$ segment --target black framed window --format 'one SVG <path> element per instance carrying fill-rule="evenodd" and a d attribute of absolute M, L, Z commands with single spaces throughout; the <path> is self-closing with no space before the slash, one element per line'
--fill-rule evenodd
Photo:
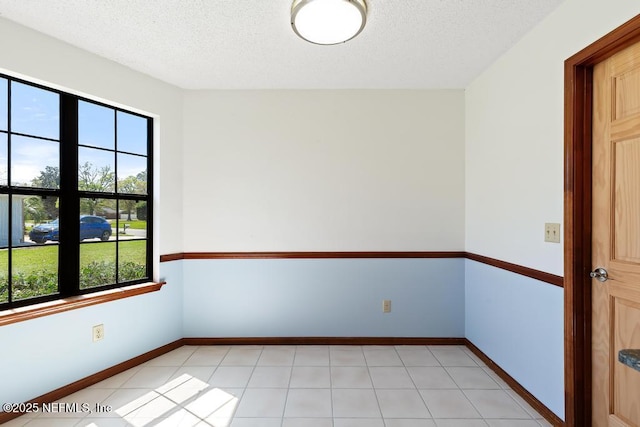
<path fill-rule="evenodd" d="M 132 284 L 150 281 L 152 274 L 152 193 L 153 161 L 152 156 L 153 120 L 149 117 L 0 74 L 0 310 Z"/>

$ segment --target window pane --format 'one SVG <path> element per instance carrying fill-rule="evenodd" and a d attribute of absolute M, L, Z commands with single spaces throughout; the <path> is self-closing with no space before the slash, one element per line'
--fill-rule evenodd
<path fill-rule="evenodd" d="M 0 195 L 0 247 L 9 247 L 9 210 L 8 195 Z"/>
<path fill-rule="evenodd" d="M 79 101 L 78 106 L 78 122 L 79 144 L 105 148 L 115 150 L 115 110 L 95 104 L 83 101 Z"/>
<path fill-rule="evenodd" d="M 18 136 L 13 135 L 11 139 L 11 185 L 28 187 L 32 186 L 44 188 L 59 188 L 59 175 L 57 171 L 59 170 L 59 142 L 48 141 L 34 138 Z M 51 174 L 58 175 L 57 178 L 49 179 Z"/>
<path fill-rule="evenodd" d="M 11 197 L 12 204 L 9 205 L 9 195 L 0 195 L 0 247 L 8 247 L 10 242 L 12 246 L 21 246 L 33 244 L 31 240 L 27 234 L 33 229 L 33 220 L 27 220 L 28 217 L 33 218 L 28 210 L 35 206 L 42 206 L 39 200 L 32 200 L 40 198 L 16 194 Z M 11 206 L 12 225 L 9 231 L 9 206 Z M 41 215 L 43 222 L 49 219 L 46 215 Z M 55 235 L 57 241 L 57 224 L 56 222 Z M 11 233 L 11 243 L 9 235 Z"/>
<path fill-rule="evenodd" d="M 13 217 L 14 225 L 13 229 L 24 228 L 25 235 L 22 243 L 36 243 L 41 244 L 55 242 L 59 240 L 59 224 L 58 220 L 59 210 L 57 197 L 24 196 L 14 196 L 14 212 Z M 21 208 L 22 212 L 16 213 L 17 205 Z M 20 203 L 16 203 L 18 197 L 20 197 Z M 22 222 L 16 225 L 16 221 Z"/>
<path fill-rule="evenodd" d="M 0 303 L 8 302 L 8 249 L 0 249 Z"/>
<path fill-rule="evenodd" d="M 78 185 L 79 190 L 102 192 L 115 192 L 115 156 L 114 152 L 83 147 L 79 147 L 79 156 Z"/>
<path fill-rule="evenodd" d="M 116 204 L 116 200 L 108 199 L 100 199 L 82 198 L 80 201 L 80 239 L 83 240 L 105 241 L 110 240 L 114 232 L 111 225 L 115 226 L 117 218 Z"/>
<path fill-rule="evenodd" d="M 116 283 L 116 242 L 100 242 L 98 243 L 82 243 L 80 247 L 80 288 L 85 289 L 93 287 L 109 285 Z"/>
<path fill-rule="evenodd" d="M 139 194 L 147 194 L 147 158 L 145 157 L 131 155 L 118 153 L 117 159 L 118 161 L 118 193 Z"/>
<path fill-rule="evenodd" d="M 118 240 L 146 239 L 147 235 L 146 206 L 146 202 L 131 200 L 121 200 L 119 202 L 120 218 L 117 225 L 118 231 Z"/>
<path fill-rule="evenodd" d="M 82 198 L 80 201 L 80 215 L 92 215 L 101 216 L 105 218 L 105 219 L 114 220 L 117 218 L 116 209 L 116 201 L 109 199 L 103 199 Z"/>
<path fill-rule="evenodd" d="M 147 119 L 137 116 L 119 111 L 117 113 L 117 150 L 127 152 L 144 155 L 147 155 Z"/>
<path fill-rule="evenodd" d="M 146 270 L 146 241 L 144 240 L 132 241 L 120 241 L 118 244 L 118 258 L 119 262 L 118 271 L 118 283 L 134 280 L 143 279 L 147 277 Z"/>
<path fill-rule="evenodd" d="M 89 240 L 96 240 L 107 241 L 111 238 L 112 230 L 110 222 L 102 217 L 90 215 L 81 215 L 80 220 L 80 241 Z"/>
<path fill-rule="evenodd" d="M 59 108 L 60 106 L 59 95 L 53 92 L 16 82 L 11 82 L 11 131 L 36 136 L 54 139 L 59 139 Z"/>
<path fill-rule="evenodd" d="M 0 133 L 0 185 L 4 186 L 8 185 L 8 138 L 6 133 Z"/>
<path fill-rule="evenodd" d="M 0 130 L 8 131 L 8 83 L 6 79 L 0 78 Z"/>
<path fill-rule="evenodd" d="M 14 300 L 18 300 L 38 296 L 50 295 L 58 292 L 58 262 L 59 256 L 58 245 L 49 245 L 37 246 L 33 245 L 20 247 L 12 250 L 12 294 Z"/>

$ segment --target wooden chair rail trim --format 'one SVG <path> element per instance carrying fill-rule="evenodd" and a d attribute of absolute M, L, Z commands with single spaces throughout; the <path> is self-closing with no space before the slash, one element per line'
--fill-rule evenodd
<path fill-rule="evenodd" d="M 378 252 L 192 252 L 169 254 L 160 256 L 160 262 L 167 262 L 179 260 L 201 260 L 224 259 L 351 259 L 358 258 L 362 259 L 381 258 L 395 259 L 400 258 L 464 258 L 502 269 L 560 287 L 563 287 L 564 278 L 560 276 L 504 261 L 468 252 L 458 251 L 427 251 L 383 252 Z"/>
<path fill-rule="evenodd" d="M 564 287 L 564 278 L 560 276 L 523 266 L 472 253 L 466 252 L 466 258 L 468 259 L 488 265 L 528 277 L 550 284 L 560 287 Z"/>
<path fill-rule="evenodd" d="M 6 310 L 0 312 L 0 326 L 16 323 L 54 314 L 86 307 L 152 292 L 159 291 L 166 282 L 148 282 L 124 287 L 116 288 L 98 292 L 65 298 L 38 304 Z"/>
<path fill-rule="evenodd" d="M 404 258 L 465 258 L 465 252 L 461 251 L 334 251 L 336 252 L 328 251 L 323 252 L 319 251 L 304 251 L 300 252 L 191 252 L 163 255 L 160 258 L 160 262 L 164 262 L 185 259 L 189 260 L 198 259 L 322 259 L 387 258 L 391 259 Z"/>

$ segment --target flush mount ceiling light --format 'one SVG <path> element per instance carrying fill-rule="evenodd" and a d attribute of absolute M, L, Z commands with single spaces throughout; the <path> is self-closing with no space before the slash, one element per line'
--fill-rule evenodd
<path fill-rule="evenodd" d="M 365 25 L 367 8 L 364 0 L 294 0 L 291 11 L 291 24 L 294 30 L 301 38 L 312 43 L 324 45 L 329 45 L 343 43 L 353 38 L 361 32 Z"/>

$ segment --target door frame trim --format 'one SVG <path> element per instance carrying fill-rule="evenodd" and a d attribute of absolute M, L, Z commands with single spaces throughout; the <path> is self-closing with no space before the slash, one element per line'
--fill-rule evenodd
<path fill-rule="evenodd" d="M 592 402 L 591 375 L 591 281 L 588 274 L 591 269 L 591 182 L 591 155 L 592 74 L 594 66 L 618 52 L 640 41 L 640 14 L 633 18 L 565 61 L 564 151 L 565 155 L 564 196 L 565 249 L 564 256 L 565 358 L 565 424 L 570 427 L 591 425 Z"/>

